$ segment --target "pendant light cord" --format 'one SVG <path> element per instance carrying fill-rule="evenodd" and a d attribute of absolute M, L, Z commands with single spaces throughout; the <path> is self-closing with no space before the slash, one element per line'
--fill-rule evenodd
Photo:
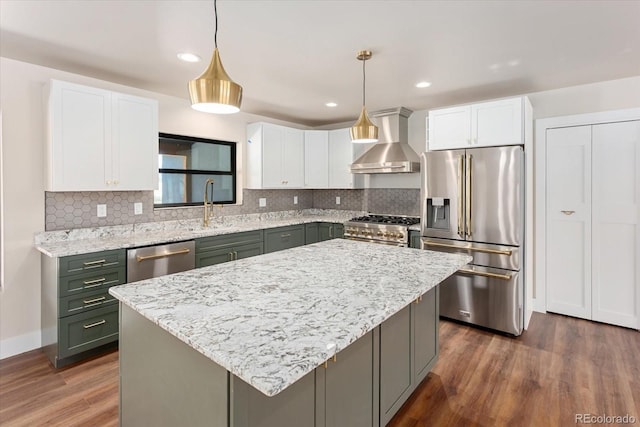
<path fill-rule="evenodd" d="M 363 66 L 363 107 L 366 105 L 365 98 L 366 91 L 365 90 L 366 75 L 365 70 L 365 64 L 366 60 L 362 60 Z"/>
<path fill-rule="evenodd" d="M 215 21 L 214 40 L 214 45 L 217 50 L 217 36 L 218 26 L 217 7 L 217 0 L 214 0 L 214 13 Z"/>

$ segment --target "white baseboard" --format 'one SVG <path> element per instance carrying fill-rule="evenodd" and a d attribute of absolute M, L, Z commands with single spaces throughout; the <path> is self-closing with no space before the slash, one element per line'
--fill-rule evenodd
<path fill-rule="evenodd" d="M 546 313 L 546 307 L 544 301 L 543 301 L 539 299 L 533 299 L 533 311 L 541 313 Z"/>
<path fill-rule="evenodd" d="M 0 341 L 0 360 L 29 351 L 40 348 L 41 346 L 41 333 L 39 330 L 30 333 L 6 339 Z"/>

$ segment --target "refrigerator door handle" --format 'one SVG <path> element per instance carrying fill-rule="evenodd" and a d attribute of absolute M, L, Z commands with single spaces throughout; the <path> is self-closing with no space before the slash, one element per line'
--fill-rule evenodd
<path fill-rule="evenodd" d="M 466 235 L 468 238 L 472 238 L 472 222 L 471 211 L 472 189 L 472 155 L 468 153 L 466 160 L 466 168 L 465 172 L 466 184 L 465 194 L 466 198 L 465 203 L 465 207 L 466 213 L 465 217 L 466 227 Z"/>
<path fill-rule="evenodd" d="M 503 280 L 511 280 L 512 276 L 508 274 L 502 274 L 486 272 L 472 270 L 470 269 L 464 269 L 462 268 L 457 271 L 461 273 L 480 276 L 489 278 L 493 278 Z"/>
<path fill-rule="evenodd" d="M 457 196 L 457 205 L 458 235 L 464 238 L 463 215 L 463 185 L 464 163 L 464 155 L 458 155 L 458 164 L 457 185 L 458 189 Z"/>
<path fill-rule="evenodd" d="M 490 254 L 511 256 L 513 252 L 512 250 L 500 250 L 484 248 L 480 248 L 472 246 L 462 246 L 451 244 L 433 242 L 425 241 L 423 246 L 429 246 L 446 248 L 464 250 L 479 252 Z"/>

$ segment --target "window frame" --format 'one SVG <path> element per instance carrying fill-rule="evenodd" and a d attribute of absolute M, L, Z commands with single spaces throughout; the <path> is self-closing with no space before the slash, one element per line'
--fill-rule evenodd
<path fill-rule="evenodd" d="M 230 146 L 230 171 L 194 169 L 185 169 L 161 168 L 158 164 L 158 174 L 166 173 L 169 174 L 180 174 L 188 176 L 195 175 L 224 175 L 232 177 L 232 199 L 228 201 L 215 202 L 215 204 L 237 204 L 237 143 L 235 142 L 173 134 L 159 132 L 158 144 L 160 145 L 160 140 L 164 138 L 180 141 L 204 143 L 219 145 Z M 156 204 L 154 200 L 154 209 L 159 208 L 202 206 L 204 202 L 167 203 Z M 163 154 L 159 150 L 159 155 Z"/>

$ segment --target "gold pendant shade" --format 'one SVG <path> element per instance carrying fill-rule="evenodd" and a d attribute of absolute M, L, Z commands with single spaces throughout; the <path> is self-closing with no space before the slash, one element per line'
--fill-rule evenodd
<path fill-rule="evenodd" d="M 204 112 L 222 114 L 229 114 L 239 112 L 242 99 L 242 87 L 233 81 L 231 79 L 226 72 L 220 59 L 218 48 L 215 48 L 211 61 L 207 69 L 197 78 L 189 81 L 188 85 L 192 108 Z"/>
<path fill-rule="evenodd" d="M 351 127 L 350 132 L 352 142 L 359 143 L 366 143 L 377 142 L 378 138 L 378 127 L 373 124 L 370 120 L 367 114 L 366 108 L 367 107 L 363 106 L 359 117 L 355 124 Z"/>

